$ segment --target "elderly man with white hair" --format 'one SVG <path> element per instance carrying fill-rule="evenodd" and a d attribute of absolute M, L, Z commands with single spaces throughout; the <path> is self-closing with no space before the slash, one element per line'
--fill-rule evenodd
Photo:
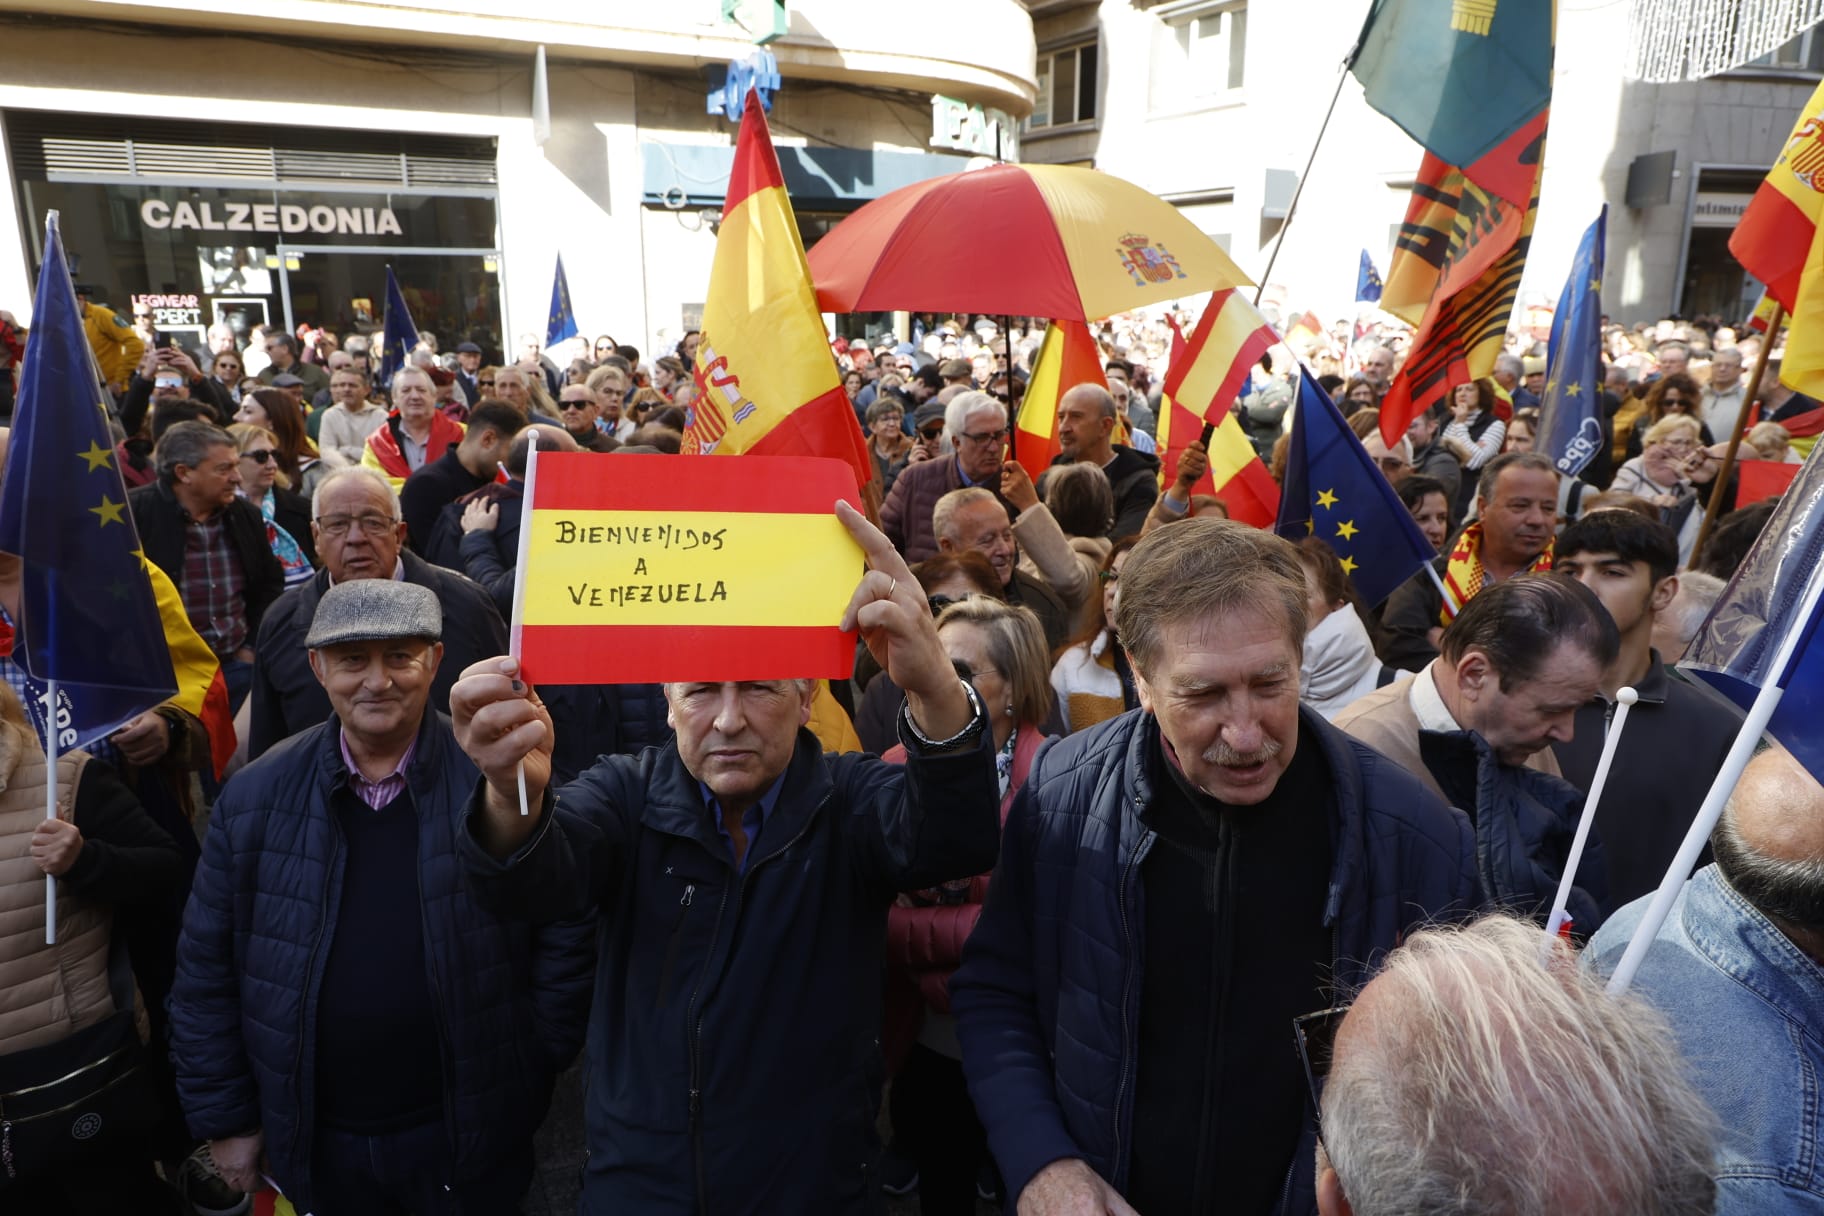
<path fill-rule="evenodd" d="M 1607 996 L 1600 981 L 1578 970 L 1566 945 L 1554 943 L 1542 958 L 1540 928 L 1520 919 L 1494 915 L 1459 930 L 1424 929 L 1408 939 L 1349 1007 L 1305 1016 L 1293 1024 L 1314 1091 L 1322 1084 L 1318 1190 L 1319 1216 L 1439 1216 L 1487 1212 L 1511 1216 L 1708 1216 L 1717 1194 L 1712 1178 L 1716 1122 L 1691 1084 L 1667 1022 L 1639 1000 Z"/>
<path fill-rule="evenodd" d="M 1018 513 L 1001 495 L 1001 475 L 1009 431 L 1006 405 L 986 393 L 966 390 L 953 397 L 945 407 L 945 429 L 954 451 L 950 457 L 909 464 L 898 476 L 881 510 L 881 529 L 909 564 L 937 555 L 940 547 L 931 516 L 939 499 L 957 489 L 980 486 L 1000 499 L 1010 518 Z"/>
<path fill-rule="evenodd" d="M 448 657 L 438 671 L 430 693 L 433 709 L 446 712 L 450 690 L 465 665 L 507 648 L 506 626 L 486 591 L 460 573 L 427 563 L 404 546 L 406 527 L 398 498 L 383 473 L 363 465 L 334 470 L 319 484 L 312 500 L 312 537 L 322 565 L 311 580 L 284 592 L 265 614 L 256 640 L 248 756 L 255 758 L 287 736 L 327 720 L 331 703 L 309 665 L 303 638 L 323 596 L 332 586 L 359 579 L 388 579 L 430 587 L 442 606 L 444 648 Z"/>

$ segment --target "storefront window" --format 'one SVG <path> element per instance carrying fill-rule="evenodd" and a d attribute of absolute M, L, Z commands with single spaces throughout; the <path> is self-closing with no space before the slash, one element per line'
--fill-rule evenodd
<path fill-rule="evenodd" d="M 378 331 L 383 321 L 386 266 L 391 263 L 419 328 L 435 331 L 443 350 L 470 339 L 496 360 L 502 347 L 494 199 L 483 196 L 124 184 L 24 181 L 20 187 L 36 243 L 47 210 L 60 210 L 66 248 L 79 279 L 97 286 L 97 297 L 123 313 L 136 303 L 152 309 L 158 330 L 187 345 L 203 346 L 207 327 L 220 320 L 243 337 L 253 325 L 326 327 L 341 333 Z"/>

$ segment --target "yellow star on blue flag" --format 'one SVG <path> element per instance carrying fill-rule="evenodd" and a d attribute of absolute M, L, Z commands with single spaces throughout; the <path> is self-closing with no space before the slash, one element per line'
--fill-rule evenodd
<path fill-rule="evenodd" d="M 97 441 L 91 440 L 89 451 L 78 453 L 78 458 L 86 461 L 88 465 L 88 472 L 109 468 L 114 451 L 104 447 Z"/>

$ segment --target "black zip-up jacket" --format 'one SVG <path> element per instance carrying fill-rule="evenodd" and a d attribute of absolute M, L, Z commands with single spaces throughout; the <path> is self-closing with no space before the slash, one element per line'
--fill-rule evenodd
<path fill-rule="evenodd" d="M 881 973 L 887 912 L 898 893 L 980 873 L 993 864 L 999 827 L 998 787 L 985 719 L 974 745 L 936 755 L 906 738 L 909 762 L 901 769 L 864 754 L 825 755 L 810 732 L 801 729 L 774 807 L 738 874 L 697 781 L 686 769 L 675 744 L 634 756 L 608 756 L 551 798 L 534 837 L 503 865 L 483 852 L 469 830 L 461 834 L 464 862 L 483 901 L 534 920 L 576 915 L 595 905 L 603 915 L 587 1062 L 587 1162 L 580 1210 L 588 1216 L 881 1213 L 875 1122 L 881 1091 Z"/>

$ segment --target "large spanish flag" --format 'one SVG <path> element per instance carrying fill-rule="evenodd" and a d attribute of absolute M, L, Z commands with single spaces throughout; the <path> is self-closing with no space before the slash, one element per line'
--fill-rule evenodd
<path fill-rule="evenodd" d="M 1824 87 L 1822 83 L 1806 104 L 1781 153 L 1743 215 L 1730 242 L 1730 250 L 1749 272 L 1766 284 L 1768 294 L 1787 308 L 1790 319 L 1780 380 L 1812 398 L 1824 396 L 1824 241 L 1819 221 L 1824 208 Z"/>
<path fill-rule="evenodd" d="M 873 478 L 873 468 L 855 412 L 843 388 L 818 308 L 797 226 L 760 103 L 751 90 L 742 117 L 706 299 L 694 373 L 698 393 L 688 408 L 683 450 L 687 454 L 828 456 L 847 461 L 860 485 Z"/>
<path fill-rule="evenodd" d="M 658 455 L 630 461 L 606 478 L 598 459 L 586 453 L 540 453 L 527 473 L 530 507 L 520 579 L 524 587 L 517 650 L 531 680 L 559 684 L 843 678 L 852 674 L 856 635 L 837 628 L 864 567 L 861 551 L 833 512 L 839 497 L 859 509 L 854 478 L 845 461 L 799 457 L 755 458 L 724 463 Z"/>
<path fill-rule="evenodd" d="M 1162 478 L 1167 484 L 1175 478 L 1179 458 L 1189 443 L 1200 438 L 1205 421 L 1218 418 L 1209 443 L 1209 470 L 1193 488 L 1193 493 L 1215 495 L 1224 501 L 1231 519 L 1269 529 L 1278 517 L 1280 491 L 1229 407 L 1241 381 L 1228 386 L 1226 373 L 1218 387 L 1219 393 L 1226 384 L 1226 395 L 1204 404 L 1205 413 L 1195 412 L 1172 394 L 1172 386 L 1191 386 L 1199 395 L 1192 400 L 1203 400 L 1203 390 L 1197 388 L 1197 376 L 1176 370 L 1194 362 L 1184 337 L 1173 322 L 1172 360 L 1166 376 L 1156 437 L 1162 458 Z M 1245 358 L 1241 363 L 1243 378 L 1253 360 Z"/>
<path fill-rule="evenodd" d="M 1099 349 L 1085 322 L 1061 320 L 1050 323 L 1034 362 L 1014 428 L 1014 456 L 1036 482 L 1060 451 L 1057 430 L 1058 406 L 1066 391 L 1080 384 L 1106 385 Z M 1115 442 L 1122 442 L 1124 437 L 1117 433 Z"/>

